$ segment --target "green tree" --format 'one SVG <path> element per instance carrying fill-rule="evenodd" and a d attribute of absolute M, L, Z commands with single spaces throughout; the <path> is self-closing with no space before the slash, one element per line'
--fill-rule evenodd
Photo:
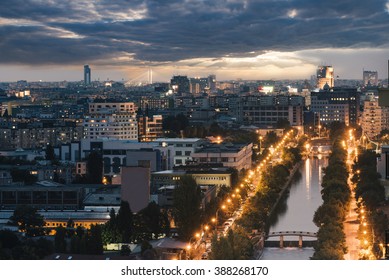
<path fill-rule="evenodd" d="M 129 243 L 130 240 L 133 232 L 133 214 L 127 201 L 121 201 L 121 204 L 118 213 L 116 217 L 117 222 L 117 226 L 121 236 L 121 238 L 120 242 L 127 243 Z"/>
<path fill-rule="evenodd" d="M 66 253 L 67 251 L 66 233 L 66 229 L 61 226 L 56 228 L 56 232 L 54 240 L 54 244 L 55 250 L 57 253 Z"/>
<path fill-rule="evenodd" d="M 210 254 L 209 255 L 209 259 L 218 260 L 233 260 L 234 258 L 233 248 L 232 248 L 230 243 L 226 237 L 221 237 L 218 241 L 216 236 L 214 236 L 211 247 L 212 249 Z"/>
<path fill-rule="evenodd" d="M 126 256 L 130 255 L 131 251 L 128 245 L 122 245 L 120 252 L 121 257 L 122 256 Z"/>
<path fill-rule="evenodd" d="M 279 138 L 275 132 L 274 131 L 271 131 L 267 132 L 263 140 L 262 139 L 262 144 L 263 148 L 265 148 L 269 147 L 277 142 Z"/>
<path fill-rule="evenodd" d="M 188 241 L 193 235 L 196 230 L 200 227 L 201 219 L 201 212 L 200 208 L 201 202 L 201 192 L 194 179 L 190 176 L 183 176 L 176 187 L 174 191 L 173 197 L 174 201 L 173 206 L 174 217 L 180 239 Z"/>
<path fill-rule="evenodd" d="M 12 180 L 15 182 L 22 182 L 26 185 L 31 185 L 37 182 L 38 178 L 30 173 L 28 170 L 23 170 L 14 168 L 11 171 Z"/>
<path fill-rule="evenodd" d="M 134 229 L 133 240 L 137 241 L 144 240 L 150 240 L 154 238 L 157 239 L 163 234 L 167 235 L 170 230 L 170 224 L 167 215 L 166 211 L 162 211 L 162 209 L 154 202 L 150 202 L 148 206 L 138 212 L 134 217 Z"/>
<path fill-rule="evenodd" d="M 87 234 L 87 254 L 92 254 L 99 255 L 103 254 L 103 247 L 102 234 L 102 230 L 100 225 L 92 225 L 90 229 Z"/>
<path fill-rule="evenodd" d="M 35 242 L 36 244 L 36 252 L 40 260 L 47 256 L 53 253 L 54 253 L 54 247 L 52 241 L 49 240 L 45 238 L 41 237 Z"/>
<path fill-rule="evenodd" d="M 20 244 L 20 243 L 19 239 L 15 233 L 9 230 L 0 230 L 0 240 L 1 248 L 4 249 L 10 249 Z"/>
<path fill-rule="evenodd" d="M 231 246 L 233 250 L 233 255 L 234 259 L 241 260 L 247 260 L 252 259 L 253 252 L 254 252 L 252 243 L 251 242 L 247 234 L 241 230 L 237 230 L 239 231 L 230 231 L 229 234 L 228 239 Z"/>
<path fill-rule="evenodd" d="M 281 118 L 279 119 L 278 119 L 276 124 L 276 128 L 283 129 L 289 129 L 291 128 L 289 120 L 285 118 Z"/>
<path fill-rule="evenodd" d="M 116 243 L 121 242 L 121 238 L 122 236 L 119 229 L 117 220 L 115 210 L 112 208 L 110 212 L 110 220 L 104 224 L 103 228 L 102 229 L 102 236 L 103 244 Z"/>
<path fill-rule="evenodd" d="M 17 260 L 38 260 L 39 258 L 35 247 L 23 244 L 24 245 L 17 246 L 12 249 L 12 259 Z"/>
<path fill-rule="evenodd" d="M 13 214 L 10 218 L 10 220 L 14 225 L 18 225 L 20 231 L 25 233 L 29 236 L 37 236 L 46 234 L 44 227 L 45 223 L 44 219 L 42 215 L 38 214 L 36 209 L 28 205 L 20 205 L 15 209 Z"/>
<path fill-rule="evenodd" d="M 333 223 L 343 223 L 345 218 L 344 215 L 344 211 L 343 207 L 341 203 L 325 203 L 320 206 L 319 207 L 315 212 L 313 220 L 316 226 L 321 227 L 321 226 Z"/>

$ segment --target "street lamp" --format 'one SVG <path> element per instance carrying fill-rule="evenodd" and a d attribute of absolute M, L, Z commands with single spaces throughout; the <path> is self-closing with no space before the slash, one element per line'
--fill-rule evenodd
<path fill-rule="evenodd" d="M 212 219 L 212 221 L 215 220 L 215 232 L 217 231 L 218 219 L 218 214 L 220 210 L 224 210 L 226 209 L 226 205 L 222 204 L 224 205 L 221 205 L 221 208 L 216 211 L 215 218 Z"/>
<path fill-rule="evenodd" d="M 385 244 L 381 243 L 379 245 L 382 252 L 382 259 L 385 259 L 385 250 L 384 245 Z"/>
<path fill-rule="evenodd" d="M 192 241 L 194 238 L 196 243 L 198 241 L 195 239 L 199 239 L 201 235 L 200 233 L 195 233 L 195 235 L 191 237 L 186 248 L 188 252 L 188 259 L 191 259 L 192 257 L 191 255 L 192 249 L 196 249 L 195 243 L 192 247 Z"/>
<path fill-rule="evenodd" d="M 204 240 L 204 244 L 206 248 L 206 242 L 208 237 L 208 233 L 209 227 L 210 226 L 206 225 L 204 227 L 204 234 L 202 240 L 203 242 Z"/>
<path fill-rule="evenodd" d="M 261 155 L 262 153 L 262 143 L 263 137 L 261 136 L 259 136 L 260 152 Z"/>

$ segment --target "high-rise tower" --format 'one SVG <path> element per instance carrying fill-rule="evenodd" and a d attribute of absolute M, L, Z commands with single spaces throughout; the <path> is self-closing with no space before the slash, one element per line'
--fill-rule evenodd
<path fill-rule="evenodd" d="M 378 84 L 378 75 L 377 71 L 368 71 L 364 70 L 363 73 L 363 82 L 366 87 L 366 85 L 377 86 Z"/>
<path fill-rule="evenodd" d="M 86 85 L 90 85 L 91 83 L 91 70 L 89 66 L 90 65 L 84 65 L 84 84 Z"/>
<path fill-rule="evenodd" d="M 326 84 L 331 88 L 335 87 L 334 86 L 334 70 L 332 66 L 319 66 L 317 70 L 317 86 L 319 89 L 323 89 L 323 88 Z"/>
<path fill-rule="evenodd" d="M 214 74 L 208 76 L 208 86 L 211 92 L 215 92 L 216 90 L 216 75 L 212 75 Z"/>

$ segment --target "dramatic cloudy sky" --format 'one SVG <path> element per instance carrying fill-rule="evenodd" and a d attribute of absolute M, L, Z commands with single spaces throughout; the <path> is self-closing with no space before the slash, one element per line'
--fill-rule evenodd
<path fill-rule="evenodd" d="M 387 77 L 387 61 L 389 57 L 389 0 L 182 0 L 0 0 L 0 81 L 10 81 L 19 79 L 36 80 L 82 80 L 83 63 L 92 67 L 92 79 L 133 80 L 152 67 L 156 80 L 167 80 L 174 74 L 186 74 L 190 76 L 199 76 L 215 73 L 219 79 L 232 79 L 307 78 L 314 73 L 318 64 L 332 64 L 340 78 L 361 78 L 362 69 L 378 71 L 380 78 Z"/>

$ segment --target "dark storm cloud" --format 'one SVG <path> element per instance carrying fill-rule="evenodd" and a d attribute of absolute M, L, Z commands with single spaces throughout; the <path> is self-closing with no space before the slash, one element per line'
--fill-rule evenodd
<path fill-rule="evenodd" d="M 113 58 L 127 56 L 128 60 L 117 61 L 113 63 L 144 62 L 164 63 L 201 57 L 248 56 L 269 50 L 286 51 L 329 47 L 384 46 L 389 43 L 387 32 L 389 25 L 389 16 L 386 10 L 387 1 L 337 0 L 320 1 L 304 0 L 259 1 L 225 0 L 202 1 L 198 0 L 135 0 L 67 1 L 53 0 L 49 1 L 1 0 L 0 5 L 0 63 L 40 64 L 63 64 L 81 63 L 97 61 L 109 64 Z"/>

